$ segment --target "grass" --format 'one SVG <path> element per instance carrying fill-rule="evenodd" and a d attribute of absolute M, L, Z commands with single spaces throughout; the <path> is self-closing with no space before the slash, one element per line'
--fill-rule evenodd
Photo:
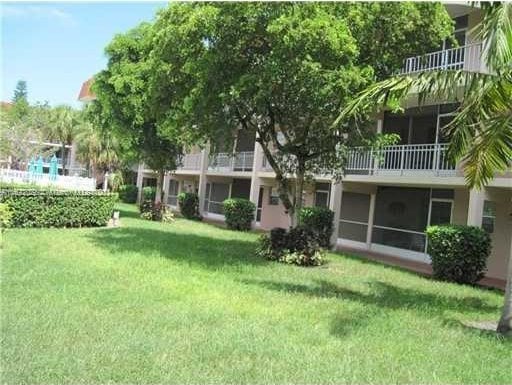
<path fill-rule="evenodd" d="M 502 294 L 494 291 L 437 282 L 400 270 L 348 256 L 329 254 L 327 265 L 317 268 L 303 268 L 262 261 L 254 256 L 256 234 L 232 232 L 206 224 L 180 220 L 170 225 L 139 220 L 133 206 L 123 205 L 121 229 L 14 229 L 6 232 L 2 263 L 1 364 L 2 383 L 398 383 L 511 383 L 512 343 L 498 338 L 493 334 L 464 327 L 460 322 L 494 320 L 499 316 Z"/>

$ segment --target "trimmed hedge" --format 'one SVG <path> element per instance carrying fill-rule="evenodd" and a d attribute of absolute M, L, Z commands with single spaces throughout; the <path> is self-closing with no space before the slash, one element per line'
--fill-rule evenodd
<path fill-rule="evenodd" d="M 433 276 L 438 279 L 460 283 L 474 284 L 484 277 L 486 269 L 487 259 L 491 250 L 491 242 L 489 234 L 479 227 L 458 225 L 445 225 L 441 226 L 432 226 L 427 228 L 426 232 L 428 239 L 428 253 L 430 254 L 432 262 Z"/>
<path fill-rule="evenodd" d="M 111 217 L 114 209 L 114 205 L 117 200 L 117 194 L 101 192 L 42 190 L 0 190 L 0 202 L 8 205 L 12 212 L 11 227 L 72 227 L 95 226 L 105 226 Z"/>
<path fill-rule="evenodd" d="M 254 203 L 246 199 L 240 198 L 233 198 L 224 200 L 223 204 L 223 208 L 225 219 L 226 224 L 229 229 L 243 231 L 247 231 L 251 229 L 251 224 L 254 219 L 256 206 L 255 208 Z"/>
<path fill-rule="evenodd" d="M 138 189 L 136 185 L 121 185 L 118 191 L 120 200 L 125 203 L 136 203 L 138 193 Z"/>
<path fill-rule="evenodd" d="M 304 207 L 299 212 L 299 225 L 311 230 L 316 234 L 319 245 L 324 248 L 330 248 L 331 238 L 333 231 L 334 212 L 327 208 L 321 207 Z"/>
<path fill-rule="evenodd" d="M 180 212 L 185 218 L 189 219 L 198 220 L 202 219 L 199 212 L 199 196 L 195 193 L 187 192 L 183 192 L 178 195 L 178 200 Z"/>

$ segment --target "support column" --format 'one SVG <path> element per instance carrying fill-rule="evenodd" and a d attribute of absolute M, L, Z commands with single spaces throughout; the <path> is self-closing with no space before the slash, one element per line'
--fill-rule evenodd
<path fill-rule="evenodd" d="M 469 196 L 468 208 L 467 225 L 472 226 L 476 226 L 481 227 L 482 224 L 483 206 L 486 194 L 483 190 L 471 189 Z"/>
<path fill-rule="evenodd" d="M 144 165 L 143 163 L 139 163 L 138 166 L 137 175 L 137 179 L 136 184 L 138 189 L 137 196 L 137 204 L 141 204 L 142 194 L 143 174 Z"/>
<path fill-rule="evenodd" d="M 164 175 L 163 186 L 163 198 L 162 196 L 163 204 L 165 204 L 166 205 L 168 201 L 168 194 L 170 177 L 170 173 L 168 172 L 167 171 Z"/>
<path fill-rule="evenodd" d="M 371 193 L 370 196 L 369 215 L 367 229 L 367 233 L 366 240 L 367 248 L 370 249 L 372 236 L 374 217 L 376 198 L 376 193 Z"/>
<path fill-rule="evenodd" d="M 330 210 L 334 211 L 333 226 L 333 233 L 331 237 L 331 244 L 334 250 L 336 249 L 339 230 L 339 226 L 341 209 L 341 204 L 343 188 L 342 182 L 338 182 L 334 180 L 331 183 L 331 190 L 329 206 Z"/>
<path fill-rule="evenodd" d="M 206 190 L 207 177 L 206 173 L 208 169 L 209 157 L 209 145 L 206 145 L 204 149 L 201 152 L 200 170 L 199 179 L 198 193 L 199 201 L 199 211 L 201 215 L 203 215 Z"/>
<path fill-rule="evenodd" d="M 263 151 L 259 143 L 255 141 L 254 152 L 251 180 L 250 193 L 250 201 L 253 202 L 256 207 L 258 206 L 259 191 L 261 186 L 261 180 L 258 176 L 258 172 L 261 166 L 263 159 Z M 254 225 L 256 220 L 253 220 L 253 227 Z"/>

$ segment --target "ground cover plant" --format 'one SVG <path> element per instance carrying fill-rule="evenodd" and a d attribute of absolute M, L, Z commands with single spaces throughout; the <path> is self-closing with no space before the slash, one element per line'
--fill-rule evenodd
<path fill-rule="evenodd" d="M 494 334 L 465 327 L 463 323 L 498 319 L 504 293 L 427 279 L 418 275 L 346 255 L 327 254 L 327 264 L 317 268 L 306 268 L 270 262 L 254 255 L 258 234 L 235 232 L 192 220 L 178 219 L 171 225 L 140 219 L 136 206 L 121 205 L 121 228 L 43 229 L 9 229 L 4 235 L 1 289 L 2 304 L 0 364 L 4 383 L 354 383 L 509 384 L 512 364 L 512 344 Z"/>

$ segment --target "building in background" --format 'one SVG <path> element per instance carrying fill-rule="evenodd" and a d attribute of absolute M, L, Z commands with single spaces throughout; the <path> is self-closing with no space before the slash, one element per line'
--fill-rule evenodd
<path fill-rule="evenodd" d="M 440 129 L 452 119 L 457 105 L 449 101 L 437 101 L 420 107 L 412 94 L 403 114 L 381 113 L 375 123 L 375 131 L 383 133 L 397 133 L 401 139 L 398 144 L 386 147 L 378 157 L 369 150 L 354 149 L 349 157 L 345 176 L 340 184 L 327 175 L 317 175 L 304 194 L 305 205 L 330 207 L 335 213 L 335 243 L 338 248 L 370 254 L 386 255 L 405 266 L 427 270 L 430 259 L 427 253 L 426 229 L 429 225 L 453 223 L 480 226 L 490 233 L 492 240 L 492 252 L 488 262 L 487 276 L 498 281 L 505 279 L 507 261 L 512 251 L 512 173 L 497 175 L 487 187 L 479 191 L 466 187 L 461 165 L 449 162 L 446 155 L 448 145 Z M 275 176 L 254 137 L 241 137 L 234 144 L 232 153 L 209 153 L 208 148 L 195 148 L 184 156 L 180 168 L 166 175 L 164 182 L 164 202 L 176 209 L 178 193 L 185 191 L 198 192 L 201 212 L 206 219 L 223 220 L 222 203 L 226 198 L 237 197 L 249 199 L 257 206 L 255 227 L 266 230 L 276 227 L 289 227 L 289 220 L 278 197 Z M 448 40 L 437 52 L 405 59 L 401 74 L 412 74 L 430 70 L 457 69 L 485 72 L 485 64 L 482 58 L 482 43 L 476 39 L 472 31 L 482 18 L 480 10 L 464 5 L 451 3 L 446 6 L 455 23 L 456 48 Z M 141 164 L 137 168 L 137 186 L 141 187 L 156 183 L 156 174 Z M 93 100 L 88 79 L 80 93 L 80 101 Z"/>

